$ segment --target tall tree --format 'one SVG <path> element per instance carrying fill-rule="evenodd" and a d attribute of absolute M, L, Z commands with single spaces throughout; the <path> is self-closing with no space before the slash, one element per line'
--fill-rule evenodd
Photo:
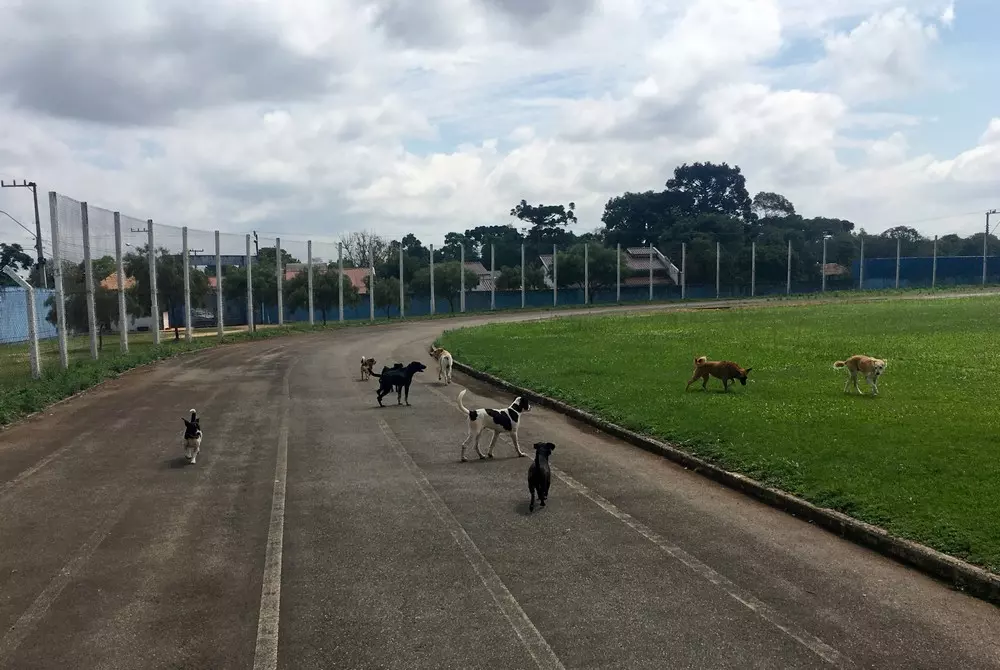
<path fill-rule="evenodd" d="M 756 194 L 753 199 L 751 208 L 754 214 L 761 219 L 766 218 L 778 218 L 796 215 L 795 207 L 786 197 L 778 193 L 761 191 Z"/>
<path fill-rule="evenodd" d="M 753 220 L 752 203 L 746 184 L 746 180 L 739 166 L 730 166 L 726 163 L 697 162 L 692 164 L 684 164 L 674 169 L 674 177 L 666 182 L 667 191 L 689 193 L 693 199 L 693 206 L 696 212 L 707 214 L 720 214 L 737 218 L 749 224 Z"/>
<path fill-rule="evenodd" d="M 99 350 L 103 350 L 103 334 L 110 331 L 119 318 L 119 307 L 117 291 L 105 288 L 102 283 L 116 272 L 116 260 L 112 257 L 107 255 L 92 261 L 96 326 L 99 340 Z M 67 329 L 76 332 L 89 332 L 89 322 L 84 263 L 70 265 L 64 272 L 63 283 Z M 45 320 L 55 325 L 59 324 L 53 294 L 44 303 L 50 308 Z M 135 310 L 134 299 L 127 295 L 126 308 Z"/>
<path fill-rule="evenodd" d="M 693 197 L 684 191 L 666 191 L 655 192 L 651 190 L 639 193 L 628 192 L 612 198 L 606 203 L 602 220 L 605 225 L 605 241 L 610 247 L 620 243 L 623 247 L 646 246 L 652 242 L 656 242 L 677 220 L 693 213 Z"/>
<path fill-rule="evenodd" d="M 560 247 L 567 247 L 574 237 L 573 233 L 567 229 L 569 225 L 578 221 L 575 212 L 575 203 L 571 202 L 566 205 L 530 205 L 523 199 L 510 211 L 510 215 L 530 225 L 525 236 L 526 240 L 533 248 L 537 252 L 554 244 Z"/>
<path fill-rule="evenodd" d="M 341 237 L 345 262 L 345 267 L 368 268 L 385 264 L 388 256 L 389 240 L 371 231 L 351 232 Z"/>
<path fill-rule="evenodd" d="M 398 312 L 400 301 L 400 285 L 398 277 L 377 278 L 373 295 L 376 309 L 386 308 L 387 318 L 391 318 L 391 310 L 394 306 Z M 369 278 L 366 276 L 365 281 L 367 287 L 369 283 Z"/>
<path fill-rule="evenodd" d="M 520 233 L 513 225 L 493 225 L 489 226 L 480 226 L 465 231 L 463 238 L 469 246 L 466 251 L 466 260 L 480 260 L 486 268 L 489 268 L 491 243 L 495 249 L 496 268 L 520 263 L 520 247 L 525 238 Z"/>
<path fill-rule="evenodd" d="M 0 286 L 17 286 L 16 282 L 1 270 L 8 265 L 15 270 L 31 270 L 34 262 L 31 256 L 24 252 L 22 245 L 15 243 L 10 244 L 6 243 L 0 243 Z"/>
<path fill-rule="evenodd" d="M 184 306 L 183 260 L 181 254 L 174 254 L 161 247 L 156 253 L 158 307 L 172 314 L 177 309 Z M 136 282 L 129 293 L 132 297 L 132 313 L 141 316 L 149 315 L 151 303 L 151 289 L 149 281 L 148 249 L 145 245 L 124 256 L 123 263 L 126 274 Z M 190 270 L 190 293 L 192 305 L 200 305 L 209 291 L 208 276 L 193 266 Z M 179 323 L 175 322 L 174 327 L 175 339 L 179 341 Z M 154 315 L 156 323 L 155 327 L 160 328 L 160 315 Z"/>

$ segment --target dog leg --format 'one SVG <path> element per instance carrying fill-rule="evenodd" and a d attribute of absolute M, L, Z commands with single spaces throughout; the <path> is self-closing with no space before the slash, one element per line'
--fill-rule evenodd
<path fill-rule="evenodd" d="M 496 430 L 493 431 L 493 436 L 490 443 L 487 454 L 487 457 L 491 459 L 493 458 L 493 454 L 494 448 L 499 436 L 499 432 Z"/>
<path fill-rule="evenodd" d="M 475 442 L 474 446 L 480 459 L 485 459 L 486 455 L 481 451 L 479 445 L 482 433 L 484 429 L 482 427 L 476 435 Z"/>
<path fill-rule="evenodd" d="M 729 380 L 725 378 L 721 381 L 723 381 L 724 388 L 724 392 L 728 392 L 728 386 Z"/>
<path fill-rule="evenodd" d="M 410 406 L 408 399 L 409 386 L 405 386 L 407 387 L 404 387 L 405 395 L 405 405 Z"/>
<path fill-rule="evenodd" d="M 529 512 L 533 512 L 535 505 L 535 492 L 534 487 L 529 485 L 529 491 L 531 495 L 531 499 L 529 505 Z"/>
<path fill-rule="evenodd" d="M 515 448 L 519 457 L 526 457 L 527 455 L 522 450 L 519 445 L 519 444 L 516 432 L 513 432 L 510 434 L 513 445 Z"/>
<path fill-rule="evenodd" d="M 463 442 L 461 446 L 461 462 L 467 462 L 466 452 L 466 448 L 467 444 L 471 441 L 473 436 L 472 433 L 471 426 L 470 424 L 470 429 L 466 439 Z"/>
<path fill-rule="evenodd" d="M 854 386 L 857 391 L 859 395 L 863 395 L 863 393 L 859 386 L 857 373 L 855 373 L 852 377 L 854 381 Z"/>

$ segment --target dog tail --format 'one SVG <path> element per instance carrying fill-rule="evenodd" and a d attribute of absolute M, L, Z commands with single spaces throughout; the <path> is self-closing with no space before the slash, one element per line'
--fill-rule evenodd
<path fill-rule="evenodd" d="M 707 361 L 708 360 L 706 356 L 700 356 L 695 359 L 695 365 L 704 365 Z"/>
<path fill-rule="evenodd" d="M 197 420 L 197 414 L 196 409 L 191 408 L 193 409 L 190 409 L 191 419 L 189 419 L 193 422 Z"/>
<path fill-rule="evenodd" d="M 847 362 L 843 361 L 837 361 L 835 362 L 834 362 L 833 366 L 835 369 L 845 367 Z"/>
<path fill-rule="evenodd" d="M 463 398 L 467 391 L 467 389 L 463 389 L 458 396 L 458 406 L 464 413 L 468 414 L 471 412 L 463 405 Z"/>

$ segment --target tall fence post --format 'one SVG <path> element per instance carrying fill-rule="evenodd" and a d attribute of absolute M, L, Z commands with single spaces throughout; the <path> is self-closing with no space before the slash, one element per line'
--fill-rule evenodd
<path fill-rule="evenodd" d="M 756 293 L 755 291 L 756 285 L 756 240 L 752 241 L 751 254 L 751 297 L 755 297 Z"/>
<path fill-rule="evenodd" d="M 827 246 L 828 238 L 824 235 L 822 243 L 822 252 L 821 275 L 821 292 L 826 292 L 827 275 L 826 271 L 827 261 Z"/>
<path fill-rule="evenodd" d="M 792 243 L 790 238 L 787 243 L 786 279 L 786 295 L 790 295 L 791 291 L 792 261 Z"/>
<path fill-rule="evenodd" d="M 344 310 L 343 279 L 343 243 L 338 241 L 338 320 L 343 323 L 344 319 Z"/>
<path fill-rule="evenodd" d="M 864 290 L 864 271 L 865 267 L 864 244 L 864 237 L 863 233 L 860 237 L 860 253 L 859 276 L 859 290 Z"/>
<path fill-rule="evenodd" d="M 277 322 L 280 327 L 284 324 L 283 314 L 283 288 L 284 270 L 280 238 L 276 238 L 275 250 L 276 252 L 276 270 L 277 300 Z"/>
<path fill-rule="evenodd" d="M 58 194 L 54 191 L 49 191 L 49 197 L 52 249 L 53 276 L 56 301 L 56 305 L 58 336 L 61 369 L 68 369 L 68 361 L 67 334 L 65 315 L 65 306 L 62 276 L 62 264 L 61 247 L 59 239 L 60 227 L 58 212 Z"/>
<path fill-rule="evenodd" d="M 375 321 L 375 286 L 376 280 L 374 262 L 374 253 L 371 254 L 370 261 L 368 289 L 369 301 L 369 311 L 370 321 Z"/>
<path fill-rule="evenodd" d="M 937 257 L 938 237 L 939 236 L 935 235 L 933 243 L 933 250 L 932 273 L 932 280 L 931 287 L 934 288 L 936 284 L 937 264 Z"/>
<path fill-rule="evenodd" d="M 681 298 L 682 300 L 686 299 L 686 243 L 682 243 L 682 251 L 681 278 Z"/>
<path fill-rule="evenodd" d="M 221 259 L 221 244 L 220 231 L 216 230 L 214 233 L 215 240 L 216 294 L 217 330 L 217 334 L 220 339 L 224 338 L 225 328 L 225 304 L 223 292 L 223 273 Z"/>
<path fill-rule="evenodd" d="M 716 248 L 716 270 L 715 274 L 716 292 L 716 299 L 721 298 L 721 286 L 720 282 L 721 278 L 721 244 L 717 241 Z"/>
<path fill-rule="evenodd" d="M 190 285 L 190 256 L 188 232 L 188 226 L 182 227 L 182 245 L 184 297 L 185 335 L 185 341 L 190 343 L 193 339 L 191 298 Z"/>
<path fill-rule="evenodd" d="M 553 244 L 552 265 L 553 298 L 553 307 L 557 306 L 558 302 L 557 285 L 557 248 L 556 244 Z"/>
<path fill-rule="evenodd" d="M 897 236 L 896 241 L 896 288 L 899 288 L 899 270 L 900 252 L 903 247 L 903 238 Z"/>
<path fill-rule="evenodd" d="M 116 279 L 118 296 L 118 325 L 120 338 L 120 351 L 127 354 L 129 350 L 128 337 L 128 315 L 126 310 L 125 277 L 123 259 L 123 250 L 121 224 L 121 215 L 117 211 L 113 213 L 114 221 L 116 264 Z"/>
<path fill-rule="evenodd" d="M 435 290 L 434 254 L 432 243 L 429 248 L 430 263 L 429 267 L 430 287 L 430 314 L 434 315 L 436 311 Z"/>
<path fill-rule="evenodd" d="M 491 305 L 490 307 L 492 311 L 496 309 L 495 297 L 496 295 L 496 289 L 495 285 L 496 281 L 495 264 L 495 244 L 491 242 L 490 252 L 491 250 L 491 264 L 490 269 L 491 281 L 490 285 L 491 289 Z"/>
<path fill-rule="evenodd" d="M 39 352 L 39 345 L 37 329 L 36 302 L 34 288 L 18 275 L 11 266 L 6 266 L 2 270 L 22 288 L 26 291 L 26 310 L 29 344 L 29 359 L 32 378 L 37 379 L 41 378 L 41 362 Z"/>
<path fill-rule="evenodd" d="M 245 238 L 246 243 L 245 256 L 246 292 L 247 323 L 248 333 L 254 331 L 254 308 L 252 282 L 252 265 L 251 242 L 251 237 L 248 233 Z"/>
<path fill-rule="evenodd" d="M 616 303 L 621 303 L 621 245 L 619 241 L 616 246 Z"/>
<path fill-rule="evenodd" d="M 589 244 L 585 243 L 584 248 L 585 253 L 584 256 L 585 263 L 584 272 L 584 279 L 585 305 L 589 305 L 590 302 L 589 297 Z"/>
<path fill-rule="evenodd" d="M 91 251 L 91 245 L 89 227 L 89 208 L 87 202 L 81 202 L 81 216 L 83 240 L 84 267 L 87 313 L 89 329 L 90 351 L 92 359 L 98 359 L 98 326 L 96 316 L 95 292 Z"/>
<path fill-rule="evenodd" d="M 147 223 L 148 252 L 147 252 L 150 277 L 150 306 L 154 346 L 159 346 L 161 342 L 161 320 L 162 316 L 159 312 L 157 273 L 157 264 L 155 246 L 154 221 L 148 218 Z"/>
<path fill-rule="evenodd" d="M 460 313 L 464 313 L 466 310 L 466 302 L 465 267 L 465 256 L 464 241 L 460 246 L 460 265 L 461 269 L 460 274 Z"/>
<path fill-rule="evenodd" d="M 525 283 L 526 279 L 525 260 L 525 246 L 522 242 L 520 249 L 521 259 L 520 269 L 521 273 L 521 281 L 520 285 L 521 289 L 521 309 L 525 308 L 526 304 L 526 290 Z"/>
<path fill-rule="evenodd" d="M 986 217 L 986 221 L 983 245 L 982 272 L 982 285 L 985 286 L 987 277 L 987 265 L 988 239 L 990 230 L 989 219 L 990 221 L 990 216 L 993 211 L 987 211 L 985 215 Z"/>
<path fill-rule="evenodd" d="M 307 240 L 307 283 L 308 319 L 310 327 L 315 326 L 314 293 L 313 258 L 313 248 L 311 240 Z"/>
<path fill-rule="evenodd" d="M 405 296 L 404 273 L 404 261 L 401 243 L 398 250 L 399 298 L 399 303 L 400 319 L 404 318 L 405 308 Z M 462 303 L 464 303 L 464 289 L 463 291 Z M 464 281 L 464 272 L 463 274 L 463 283 Z M 464 268 L 464 262 L 462 264 Z"/>
<path fill-rule="evenodd" d="M 649 262 L 648 273 L 648 297 L 649 301 L 652 301 L 654 296 L 653 293 L 653 243 L 650 241 L 649 246 L 648 264 Z"/>

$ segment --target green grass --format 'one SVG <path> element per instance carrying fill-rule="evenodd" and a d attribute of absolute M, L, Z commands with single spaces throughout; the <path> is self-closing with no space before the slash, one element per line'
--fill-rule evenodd
<path fill-rule="evenodd" d="M 1000 573 L 1000 358 L 996 354 L 1000 309 L 998 296 L 956 299 L 889 301 L 578 317 L 538 322 L 502 324 L 448 331 L 439 340 L 460 362 L 565 401 L 629 428 L 667 440 L 720 465 Z M 724 395 L 719 380 L 711 380 L 707 394 L 697 385 L 684 392 L 696 355 L 733 360 L 754 368 L 748 385 Z M 847 372 L 831 368 L 834 361 L 861 352 L 888 360 L 878 397 L 843 393 Z"/>

